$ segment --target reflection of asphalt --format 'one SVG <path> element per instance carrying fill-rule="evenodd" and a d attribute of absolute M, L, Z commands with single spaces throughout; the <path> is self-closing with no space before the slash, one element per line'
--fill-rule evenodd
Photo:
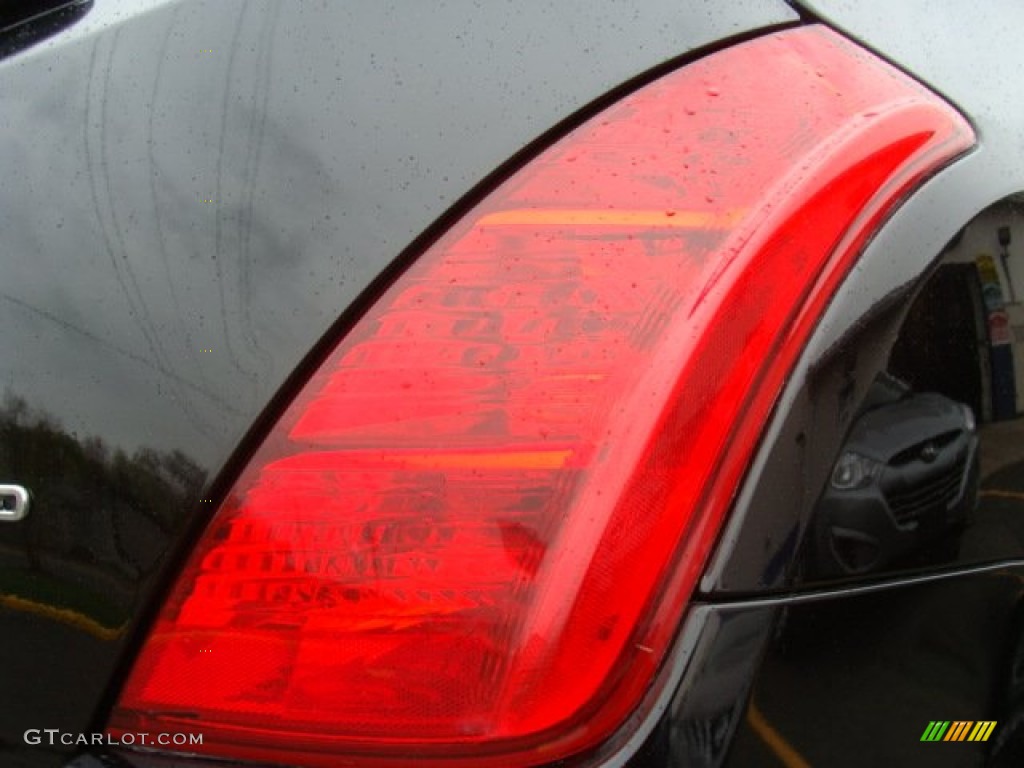
<path fill-rule="evenodd" d="M 982 492 L 991 497 L 997 497 L 1000 492 L 1007 494 L 1010 499 L 1015 495 L 1019 498 L 1024 499 L 1024 459 L 1005 466 L 984 478 L 982 485 Z"/>
<path fill-rule="evenodd" d="M 23 734 L 28 729 L 58 728 L 71 733 L 89 733 L 89 719 L 95 704 L 95 691 L 102 690 L 108 681 L 112 666 L 108 640 L 90 636 L 74 626 L 54 623 L 50 617 L 2 607 L 0 611 L 0 636 L 15 644 L 14 652 L 27 647 L 34 648 L 34 653 L 9 654 L 19 662 L 2 666 L 2 679 L 5 704 L 16 702 L 15 706 L 5 706 L 0 726 L 0 762 L 4 766 L 19 765 L 18 755 L 11 756 L 2 748 L 6 744 L 23 748 L 36 760 L 26 761 L 25 765 L 63 765 L 65 760 L 51 757 L 48 763 L 39 747 L 24 747 Z M 7 650 L 0 641 L 0 650 Z"/>
<path fill-rule="evenodd" d="M 789 610 L 763 664 L 730 766 L 779 765 L 794 768 L 819 765 L 835 768 L 893 765 L 978 766 L 982 763 L 989 744 L 925 744 L 919 740 L 928 722 L 935 720 L 1006 720 L 997 702 L 1007 680 L 1005 653 L 1020 601 L 1022 572 L 978 575 L 795 606 Z"/>
<path fill-rule="evenodd" d="M 122 640 L 131 612 L 134 582 L 105 566 L 62 558 L 47 552 L 33 553 L 39 565 L 32 564 L 12 525 L 0 541 L 0 698 L 3 702 L 3 716 L 0 720 L 0 766 L 63 766 L 68 759 L 42 746 L 25 746 L 22 736 L 27 729 L 57 728 L 68 733 L 88 733 L 97 693 L 107 686 L 116 658 L 112 649 Z"/>
<path fill-rule="evenodd" d="M 1019 558 L 1024 550 L 1024 460 L 1007 465 L 985 477 L 981 484 L 975 521 L 963 535 L 960 551 L 960 560 L 968 562 L 980 562 Z"/>
<path fill-rule="evenodd" d="M 769 651 L 747 713 L 746 728 L 739 730 L 736 765 L 779 765 L 787 767 L 920 764 L 958 766 L 980 764 L 988 745 L 940 745 L 920 743 L 921 733 L 930 720 L 1005 720 L 1008 713 L 993 708 L 1009 678 L 1004 657 L 1021 597 L 1024 569 L 957 578 L 855 598 L 843 598 L 791 609 L 776 647 Z M 987 561 L 1020 558 L 1024 550 L 1024 419 L 1001 428 L 997 439 L 986 444 L 982 436 L 982 459 L 989 469 L 981 483 L 976 519 L 962 538 L 961 561 Z"/>
<path fill-rule="evenodd" d="M 1014 464 L 1020 465 L 1024 460 L 1024 417 L 1010 421 L 998 422 L 981 425 L 979 429 L 981 474 L 984 481 L 988 481 L 990 475 L 999 474 L 1009 465 Z"/>
<path fill-rule="evenodd" d="M 98 565 L 57 557 L 49 553 L 39 553 L 40 566 L 33 566 L 24 552 L 0 542 L 0 605 L 11 610 L 26 611 L 48 616 L 55 621 L 74 624 L 87 631 L 92 627 L 102 634 L 106 634 L 124 625 L 130 617 L 132 601 L 136 587 L 135 580 Z M 0 638 L 0 649 L 4 644 Z"/>

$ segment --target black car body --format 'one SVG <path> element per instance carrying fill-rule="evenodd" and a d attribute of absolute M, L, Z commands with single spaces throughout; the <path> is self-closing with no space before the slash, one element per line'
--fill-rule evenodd
<path fill-rule="evenodd" d="M 688 596 L 673 603 L 668 586 L 650 610 L 666 610 L 664 644 L 630 710 L 577 752 L 556 752 L 558 765 L 1018 765 L 1022 751 L 1020 675 L 1024 478 L 1012 373 L 1021 241 L 995 232 L 1016 233 L 1024 188 L 1018 40 L 1024 13 L 1015 3 L 957 3 L 740 0 L 710 3 L 662 2 L 627 9 L 613 2 L 403 4 L 209 1 L 26 3 L 0 16 L 0 388 L 0 507 L 15 509 L 21 487 L 31 493 L 27 514 L 0 516 L 0 764 L 22 767 L 191 766 L 251 763 L 529 765 L 549 763 L 531 740 L 513 759 L 494 746 L 410 744 L 379 754 L 365 744 L 341 754 L 259 744 L 235 733 L 215 746 L 130 740 L 109 729 L 139 660 L 203 537 L 276 424 L 338 344 L 422 258 L 506 182 L 581 126 L 595 125 L 624 98 L 748 45 L 806 31 L 909 89 L 958 126 L 964 145 L 891 196 L 848 249 L 852 261 L 828 289 L 777 382 L 762 393 L 766 421 L 745 439 L 751 455 L 729 471 L 729 451 L 717 466 L 727 515 L 705 535 Z M 865 569 L 814 571 L 818 502 L 845 444 L 859 440 L 855 415 L 900 338 L 923 350 L 956 347 L 970 378 L 937 381 L 938 351 L 915 360 L 913 388 L 970 405 L 980 421 L 980 489 L 972 500 L 970 468 L 956 510 L 978 509 L 948 528 L 954 544 L 918 558 L 905 547 Z M 696 134 L 678 131 L 696 168 L 740 167 L 756 142 L 701 159 L 702 146 L 726 141 L 737 126 L 727 120 Z M 777 80 L 758 107 L 814 128 L 821 114 L 790 98 L 790 82 Z M 955 301 L 935 302 L 910 331 L 907 311 L 928 296 L 943 266 L 956 268 Z M 827 197 L 803 211 L 807 238 L 834 208 Z M 505 526 L 509 552 L 529 551 L 537 531 Z M 199 660 L 185 688 L 215 689 L 218 678 Z M 632 544 L 629 562 L 642 564 L 656 540 Z M 876 179 L 849 192 L 868 196 L 890 189 Z M 770 276 L 780 291 L 794 279 L 781 267 Z M 799 151 L 805 134 L 770 151 Z"/>

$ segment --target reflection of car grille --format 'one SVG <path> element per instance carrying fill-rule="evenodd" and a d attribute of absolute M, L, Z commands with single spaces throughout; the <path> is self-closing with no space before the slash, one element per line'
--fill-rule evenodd
<path fill-rule="evenodd" d="M 919 518 L 933 510 L 944 509 L 956 499 L 959 490 L 965 467 L 965 458 L 962 458 L 951 467 L 913 488 L 903 491 L 888 491 L 885 495 L 897 524 L 906 524 Z"/>

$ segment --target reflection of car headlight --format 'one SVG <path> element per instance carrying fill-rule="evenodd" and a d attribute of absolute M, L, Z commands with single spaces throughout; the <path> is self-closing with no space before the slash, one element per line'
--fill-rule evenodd
<path fill-rule="evenodd" d="M 831 479 L 831 486 L 838 490 L 850 490 L 865 487 L 879 474 L 881 466 L 878 462 L 855 453 L 847 452 L 840 457 L 835 466 Z"/>
<path fill-rule="evenodd" d="M 974 432 L 976 429 L 976 420 L 972 409 L 967 405 L 961 404 L 964 416 L 965 429 L 970 432 Z"/>

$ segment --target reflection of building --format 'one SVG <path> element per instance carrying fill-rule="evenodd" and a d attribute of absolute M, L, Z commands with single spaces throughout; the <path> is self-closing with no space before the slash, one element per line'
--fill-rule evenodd
<path fill-rule="evenodd" d="M 917 392 L 939 392 L 959 402 L 967 403 L 983 420 L 991 419 L 993 413 L 989 346 L 976 268 L 971 264 L 948 264 L 940 268 L 917 297 L 907 316 L 890 358 L 890 372 L 906 382 Z"/>
<path fill-rule="evenodd" d="M 1016 400 L 1018 413 L 1024 413 L 1024 305 L 1021 301 L 1021 293 L 1015 293 L 1018 301 L 1007 305 L 1006 309 L 1009 323 L 1014 362 L 1014 374 L 1016 385 Z M 1018 285 L 1016 291 L 1024 291 L 1024 286 Z M 1021 248 L 1024 249 L 1024 241 Z M 1024 259 L 1021 255 L 1020 259 Z"/>
<path fill-rule="evenodd" d="M 950 348 L 945 354 L 944 377 L 951 387 L 977 390 L 977 400 L 960 398 L 972 404 L 983 421 L 1008 419 L 1024 412 L 1024 212 L 1024 198 L 1015 198 L 982 213 L 966 227 L 958 241 L 944 255 L 943 264 L 919 300 L 936 337 L 936 344 L 947 340 Z M 929 388 L 944 391 L 941 384 Z"/>
<path fill-rule="evenodd" d="M 982 305 L 987 331 L 990 361 L 992 414 L 995 420 L 1013 419 L 1017 412 L 1013 362 L 1012 342 L 1002 283 L 993 258 L 987 252 L 976 256 L 975 265 L 981 287 Z M 1000 228 L 1001 232 L 1009 232 L 1009 228 Z"/>

